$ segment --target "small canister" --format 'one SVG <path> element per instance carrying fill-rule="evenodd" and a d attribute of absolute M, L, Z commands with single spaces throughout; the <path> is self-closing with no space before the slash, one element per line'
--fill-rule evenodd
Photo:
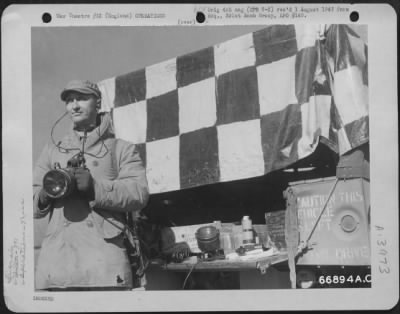
<path fill-rule="evenodd" d="M 242 220 L 243 236 L 243 245 L 245 246 L 254 244 L 254 237 L 252 227 L 252 222 L 249 216 L 244 216 Z"/>
<path fill-rule="evenodd" d="M 218 250 L 220 247 L 220 237 L 219 230 L 210 224 L 209 226 L 205 226 L 201 227 L 196 231 L 195 236 L 196 237 L 199 249 L 203 252 L 209 252 Z"/>

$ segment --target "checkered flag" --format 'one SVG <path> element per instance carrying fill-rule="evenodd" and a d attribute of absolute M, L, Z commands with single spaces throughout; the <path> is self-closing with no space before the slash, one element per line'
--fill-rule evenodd
<path fill-rule="evenodd" d="M 345 25 L 307 25 L 274 25 L 222 43 L 129 73 L 104 80 L 99 83 L 103 99 L 103 111 L 112 111 L 116 136 L 136 144 L 146 167 L 149 186 L 151 194 L 259 176 L 287 166 L 311 154 L 321 140 L 340 154 L 368 141 L 368 107 L 367 46 L 351 28 Z"/>

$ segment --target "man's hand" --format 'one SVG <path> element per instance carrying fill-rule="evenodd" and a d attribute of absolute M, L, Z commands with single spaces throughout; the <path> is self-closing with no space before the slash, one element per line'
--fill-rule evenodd
<path fill-rule="evenodd" d="M 90 173 L 91 172 L 87 169 L 81 168 L 76 168 L 74 171 L 74 176 L 76 180 L 76 184 L 77 190 L 83 194 L 90 200 L 94 200 L 95 195 L 94 194 L 94 185 L 93 178 Z"/>
<path fill-rule="evenodd" d="M 45 189 L 41 189 L 39 193 L 39 208 L 42 209 L 46 208 L 51 202 L 52 200 L 44 190 Z"/>

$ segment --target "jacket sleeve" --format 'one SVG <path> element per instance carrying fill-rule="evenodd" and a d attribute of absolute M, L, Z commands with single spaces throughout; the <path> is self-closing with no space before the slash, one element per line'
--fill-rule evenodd
<path fill-rule="evenodd" d="M 39 205 L 39 194 L 42 188 L 42 181 L 45 174 L 51 169 L 50 152 L 50 145 L 46 144 L 35 166 L 33 173 L 33 203 L 34 211 L 33 209 L 34 218 L 41 218 L 47 215 L 52 208 L 52 204 L 50 204 L 46 207 L 41 208 Z"/>
<path fill-rule="evenodd" d="M 145 207 L 148 201 L 149 195 L 147 180 L 144 166 L 135 145 L 128 143 L 124 141 L 118 140 L 115 145 L 114 157 L 117 161 L 118 175 L 115 180 L 99 179 L 94 179 L 95 200 L 91 202 L 91 206 L 96 208 L 122 212 L 135 212 L 140 210 Z"/>

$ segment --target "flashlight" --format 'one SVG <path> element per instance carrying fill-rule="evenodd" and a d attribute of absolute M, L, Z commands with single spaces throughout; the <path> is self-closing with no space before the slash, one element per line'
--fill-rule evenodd
<path fill-rule="evenodd" d="M 83 139 L 82 144 L 82 148 L 79 153 L 68 160 L 66 169 L 62 168 L 58 162 L 54 162 L 54 169 L 50 170 L 44 175 L 42 185 L 45 192 L 50 198 L 57 199 L 65 197 L 71 194 L 74 190 L 76 186 L 75 178 L 71 171 L 72 169 L 81 168 L 86 168 L 86 162 L 84 156 L 84 152 L 85 144 L 87 137 L 87 130 L 85 130 Z"/>
<path fill-rule="evenodd" d="M 61 168 L 58 162 L 54 163 L 54 169 L 47 172 L 43 178 L 43 188 L 46 193 L 50 198 L 57 199 L 65 197 L 71 194 L 74 190 L 76 186 L 75 178 L 71 172 L 72 169 L 81 168 L 86 168 L 84 155 L 81 151 L 80 153 L 70 159 L 67 163 L 67 168 Z"/>
<path fill-rule="evenodd" d="M 66 169 L 62 169 L 59 164 L 60 163 L 55 163 L 54 168 L 46 173 L 43 179 L 43 188 L 47 195 L 51 198 L 56 199 L 68 196 L 75 188 L 75 180 L 72 174 Z"/>

